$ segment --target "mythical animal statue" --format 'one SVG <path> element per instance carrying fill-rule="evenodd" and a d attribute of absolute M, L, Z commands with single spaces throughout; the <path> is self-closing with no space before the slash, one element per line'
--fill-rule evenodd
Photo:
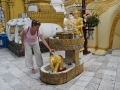
<path fill-rule="evenodd" d="M 14 40 L 15 34 L 12 33 L 12 35 L 10 31 L 11 27 L 15 27 L 15 26 L 19 19 L 11 19 L 13 20 L 9 20 L 6 24 L 6 32 L 7 36 L 10 41 Z"/>
<path fill-rule="evenodd" d="M 63 64 L 64 60 L 62 56 L 60 55 L 52 55 L 50 58 L 50 67 L 53 73 L 54 72 L 58 72 L 59 68 L 61 71 L 63 68 Z"/>
<path fill-rule="evenodd" d="M 40 30 L 41 30 L 44 37 L 46 40 L 48 38 L 56 35 L 56 32 L 62 32 L 63 31 L 62 27 L 57 24 L 51 23 L 41 23 L 41 25 L 39 29 Z M 19 20 L 16 25 L 15 30 L 15 42 L 18 43 L 19 42 L 18 33 L 19 35 L 18 31 L 19 33 L 19 27 L 26 28 L 29 26 L 31 26 L 31 24 L 32 20 L 29 18 L 26 18 Z"/>

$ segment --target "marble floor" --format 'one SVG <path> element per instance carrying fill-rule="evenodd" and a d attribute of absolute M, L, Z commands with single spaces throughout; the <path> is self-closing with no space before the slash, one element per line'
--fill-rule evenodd
<path fill-rule="evenodd" d="M 34 56 L 33 57 L 34 62 L 36 71 L 36 74 L 31 74 L 31 70 L 25 67 L 24 57 L 18 57 L 16 56 L 6 48 L 1 48 L 0 51 L 0 90 L 120 90 L 120 51 L 119 49 L 111 51 L 112 52 L 103 56 L 91 55 L 90 54 L 89 58 L 83 58 L 87 56 L 83 56 L 80 60 L 80 61 L 84 62 L 84 72 L 76 77 L 70 81 L 64 84 L 60 85 L 50 85 L 46 84 L 39 80 L 40 75 L 39 72 L 39 68 L 37 68 Z M 44 64 L 49 63 L 49 53 L 42 53 L 43 58 L 44 60 Z M 61 55 L 65 55 L 64 54 L 63 50 L 55 53 L 60 53 Z M 88 59 L 84 61 L 84 59 Z"/>

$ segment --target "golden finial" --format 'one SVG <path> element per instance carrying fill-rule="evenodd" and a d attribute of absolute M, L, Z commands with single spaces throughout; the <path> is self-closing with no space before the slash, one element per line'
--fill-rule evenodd
<path fill-rule="evenodd" d="M 78 10 L 75 6 L 74 9 L 73 14 L 80 14 L 80 10 L 79 12 Z"/>

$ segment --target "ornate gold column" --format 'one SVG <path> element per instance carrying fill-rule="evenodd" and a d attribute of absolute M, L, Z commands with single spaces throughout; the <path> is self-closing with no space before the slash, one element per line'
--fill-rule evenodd
<path fill-rule="evenodd" d="M 14 17 L 14 12 L 13 8 L 14 4 L 14 0 L 9 0 L 8 3 L 9 8 L 10 12 L 10 19 L 13 19 Z"/>
<path fill-rule="evenodd" d="M 27 13 L 28 7 L 28 0 L 23 0 L 24 2 L 24 13 Z"/>

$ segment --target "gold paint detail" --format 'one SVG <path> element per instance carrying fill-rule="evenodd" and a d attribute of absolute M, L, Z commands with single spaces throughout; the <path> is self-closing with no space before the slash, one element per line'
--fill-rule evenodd
<path fill-rule="evenodd" d="M 82 0 L 69 0 L 65 2 L 64 5 L 65 7 L 70 5 L 74 3 L 82 3 Z"/>
<path fill-rule="evenodd" d="M 115 17 L 113 22 L 110 34 L 109 45 L 109 49 L 111 49 L 112 48 L 114 35 L 116 26 L 120 18 L 120 9 L 119 11 Z"/>
<path fill-rule="evenodd" d="M 85 4 L 86 2 L 86 6 L 90 3 L 94 1 L 95 0 L 86 0 Z"/>
<path fill-rule="evenodd" d="M 97 9 L 95 10 L 91 10 L 92 13 L 95 13 L 99 16 L 103 13 L 107 11 L 110 7 L 115 5 L 120 2 L 120 0 L 105 0 L 107 1 L 99 2 L 95 2 L 95 1 L 88 4 L 87 7 L 89 9 Z"/>
<path fill-rule="evenodd" d="M 39 21 L 43 23 L 55 23 L 61 26 L 62 27 L 63 27 L 64 15 L 64 13 L 60 12 L 28 12 L 28 16 L 32 19 L 38 20 Z"/>
<path fill-rule="evenodd" d="M 4 27 L 3 28 L 1 21 L 0 24 L 0 34 L 4 32 L 5 32 Z"/>

